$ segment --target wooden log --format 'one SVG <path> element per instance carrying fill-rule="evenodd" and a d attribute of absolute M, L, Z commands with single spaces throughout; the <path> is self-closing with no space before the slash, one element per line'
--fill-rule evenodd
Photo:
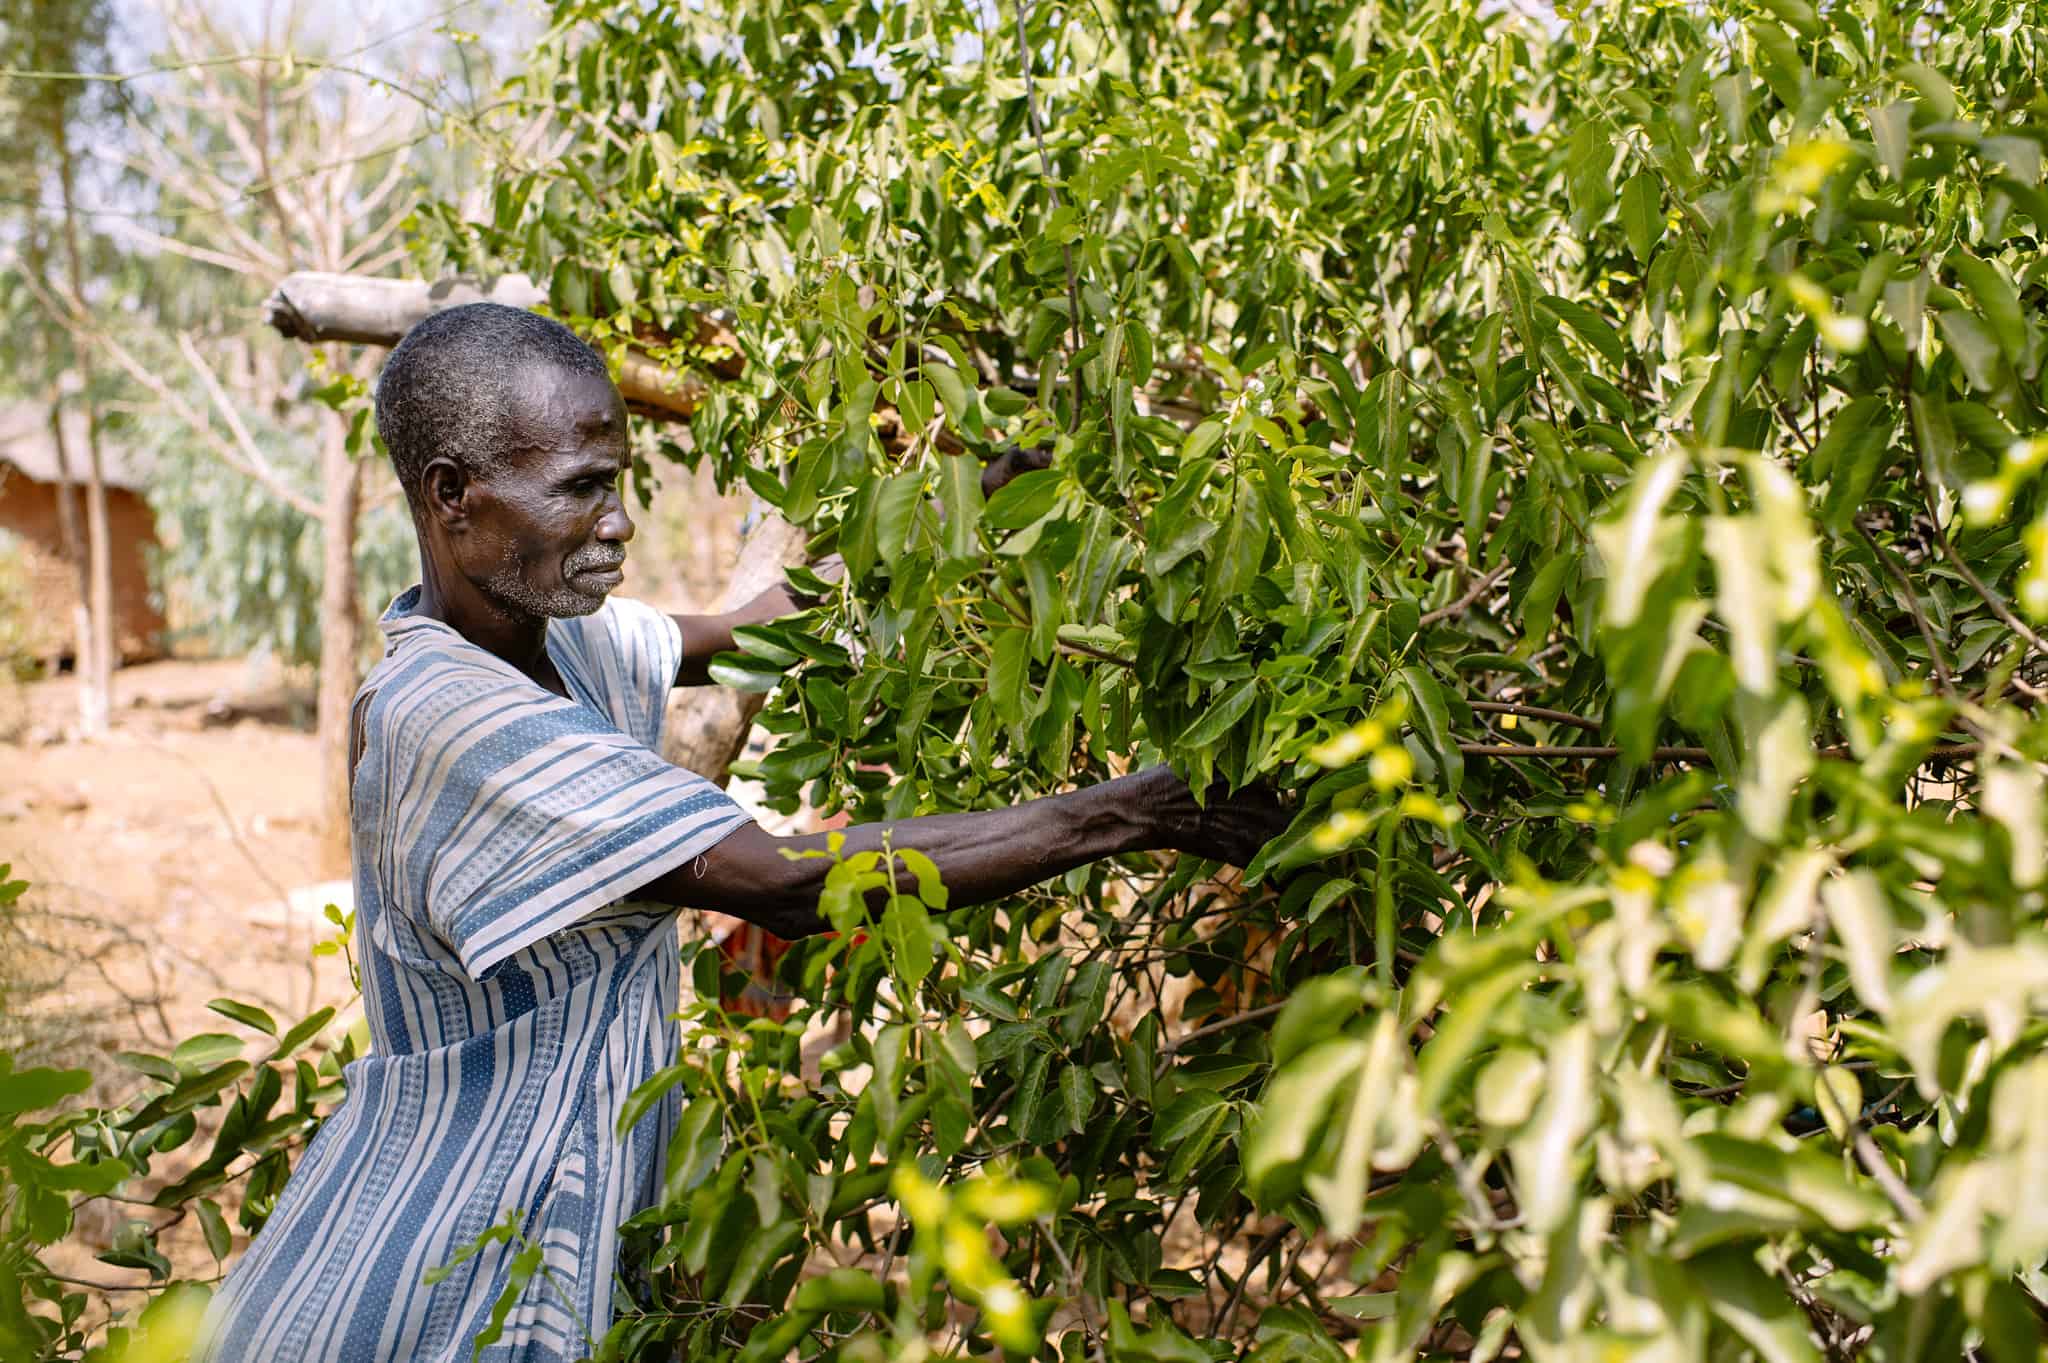
<path fill-rule="evenodd" d="M 416 323 L 435 312 L 466 304 L 485 301 L 532 309 L 546 302 L 546 291 L 524 275 L 504 275 L 487 280 L 467 275 L 432 281 L 387 279 L 303 270 L 285 277 L 265 302 L 265 321 L 285 337 L 310 343 L 329 342 L 392 346 Z M 694 373 L 662 364 L 641 350 L 629 350 L 619 359 L 617 381 L 621 393 L 637 413 L 663 422 L 689 417 L 706 393 L 706 383 Z M 742 367 L 734 337 L 713 319 L 698 316 L 695 342 L 718 356 L 708 367 L 725 377 L 737 377 Z M 644 328 L 638 338 L 645 345 L 667 345 L 673 339 Z"/>

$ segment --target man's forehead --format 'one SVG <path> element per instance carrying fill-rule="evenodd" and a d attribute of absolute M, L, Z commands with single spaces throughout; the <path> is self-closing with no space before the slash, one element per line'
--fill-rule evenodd
<path fill-rule="evenodd" d="M 511 415 L 518 426 L 542 443 L 552 445 L 571 439 L 576 443 L 625 434 L 626 413 L 622 399 L 613 383 L 603 374 L 540 361 L 530 361 L 522 365 L 509 386 L 513 403 Z"/>

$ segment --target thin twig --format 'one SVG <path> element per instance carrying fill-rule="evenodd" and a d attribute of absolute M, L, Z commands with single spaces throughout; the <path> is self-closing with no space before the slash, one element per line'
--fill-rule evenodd
<path fill-rule="evenodd" d="M 1461 742 L 1456 745 L 1465 756 L 1511 759 L 1595 759 L 1621 756 L 1622 748 L 1612 745 L 1544 745 Z M 1712 761 L 1711 751 L 1703 747 L 1681 746 L 1661 746 L 1652 750 L 1651 761 Z M 1983 746 L 1977 743 L 1935 744 L 1924 755 L 1923 760 L 1972 756 L 1980 752 Z M 1855 754 L 1846 748 L 1818 749 L 1816 756 L 1830 760 L 1855 760 Z"/>
<path fill-rule="evenodd" d="M 1289 1223 L 1284 1222 L 1257 1241 L 1246 1259 L 1244 1267 L 1221 1314 L 1212 1327 L 1215 1337 L 1220 1338 L 1225 1335 L 1231 1318 L 1242 1297 L 1254 1269 L 1293 1228 Z"/>
<path fill-rule="evenodd" d="M 1423 614 L 1420 618 L 1419 627 L 1425 628 L 1463 613 L 1494 587 L 1503 576 L 1513 568 L 1512 561 L 1504 560 L 1494 568 L 1478 578 L 1462 596 L 1445 606 Z"/>
<path fill-rule="evenodd" d="M 1597 721 L 1564 711 L 1514 702 L 1472 700 L 1467 702 L 1470 708 L 1478 712 L 1507 714 L 1575 727 L 1590 732 L 1599 733 L 1601 726 Z"/>
<path fill-rule="evenodd" d="M 1858 1129 L 1853 1140 L 1853 1147 L 1859 1161 L 1879 1185 L 1899 1213 L 1909 1221 L 1917 1222 L 1924 1214 L 1924 1208 L 1917 1198 L 1898 1176 L 1867 1132 Z"/>
<path fill-rule="evenodd" d="M 2015 614 L 1994 589 L 1984 582 L 1954 548 L 1930 507 L 1929 512 L 1937 547 L 1965 581 L 2003 623 L 2024 639 L 2033 650 L 2048 656 L 2048 643 Z"/>
<path fill-rule="evenodd" d="M 1254 1008 L 1196 1028 L 1163 1045 L 1160 1052 L 1162 1057 L 1175 1054 L 1184 1046 L 1197 1040 L 1231 1028 L 1271 1016 L 1280 1011 L 1286 1005 L 1282 1002 Z"/>

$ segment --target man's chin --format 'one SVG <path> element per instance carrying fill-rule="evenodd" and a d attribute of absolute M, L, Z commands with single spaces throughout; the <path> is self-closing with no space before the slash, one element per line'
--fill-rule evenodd
<path fill-rule="evenodd" d="M 580 574 L 541 590 L 519 580 L 493 580 L 483 584 L 486 593 L 508 614 L 537 618 L 573 618 L 591 615 L 601 610 L 609 594 L 620 582 L 611 575 Z"/>
<path fill-rule="evenodd" d="M 550 602 L 550 609 L 545 613 L 551 618 L 577 618 L 594 614 L 601 610 L 609 593 L 607 589 L 595 595 L 580 593 L 566 593 Z"/>

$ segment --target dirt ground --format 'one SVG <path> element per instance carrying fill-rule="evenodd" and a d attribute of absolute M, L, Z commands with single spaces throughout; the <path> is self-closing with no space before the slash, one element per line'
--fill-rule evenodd
<path fill-rule="evenodd" d="M 27 1016 L 66 1021 L 62 1034 L 30 1040 L 57 1050 L 162 1045 L 222 1022 L 204 1004 L 221 995 L 243 998 L 292 1019 L 348 991 L 345 967 L 329 957 L 315 962 L 310 947 L 332 931 L 321 916 L 320 889 L 346 874 L 339 850 L 324 846 L 315 824 L 317 759 L 313 736 L 291 723 L 310 697 L 275 670 L 239 662 L 170 660 L 121 670 L 113 732 L 100 742 L 51 741 L 75 710 L 75 691 L 69 677 L 21 688 L 27 720 L 16 740 L 0 747 L 0 856 L 29 884 L 29 920 L 46 961 L 24 961 L 35 992 Z"/>

